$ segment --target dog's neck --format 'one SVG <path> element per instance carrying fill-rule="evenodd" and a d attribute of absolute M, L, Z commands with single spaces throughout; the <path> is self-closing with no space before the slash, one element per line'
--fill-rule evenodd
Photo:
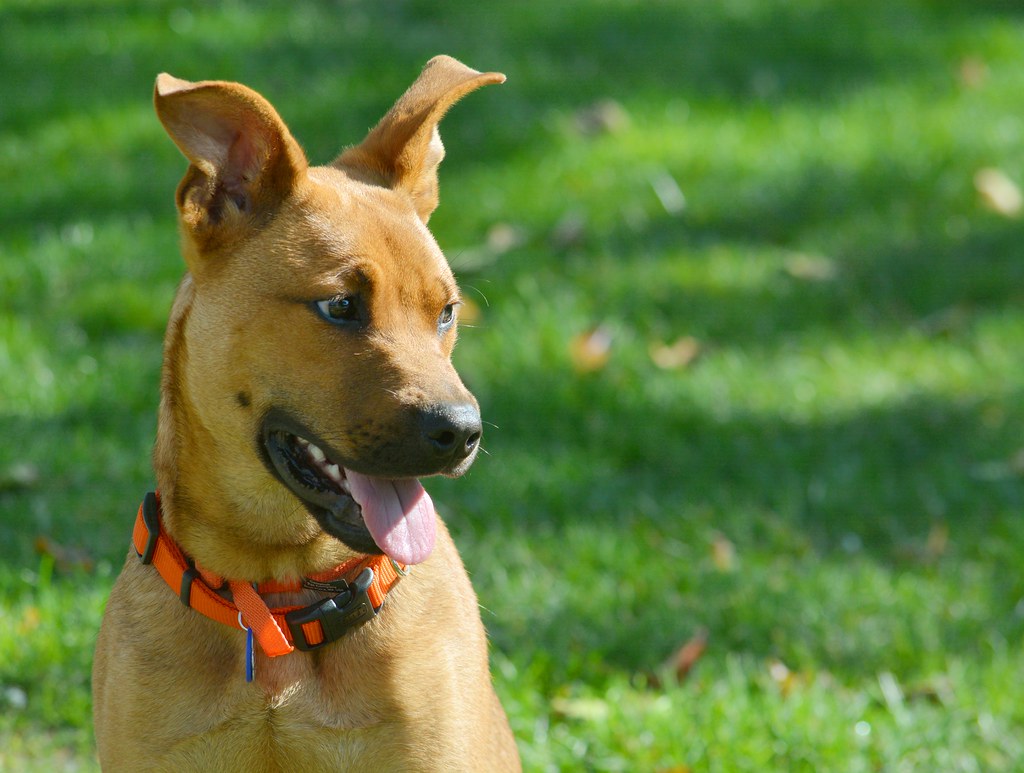
<path fill-rule="evenodd" d="M 180 286 L 172 310 L 165 339 L 158 426 L 153 461 L 157 484 L 162 497 L 166 530 L 190 557 L 223 577 L 251 581 L 291 578 L 316 574 L 337 565 L 354 555 L 350 550 L 319 528 L 312 516 L 281 487 L 252 486 L 253 495 L 238 491 L 239 468 L 251 479 L 264 475 L 257 460 L 241 458 L 239 453 L 230 459 L 220 458 L 220 445 L 200 418 L 188 390 L 188 320 L 193 300 L 192 280 L 187 274 Z"/>

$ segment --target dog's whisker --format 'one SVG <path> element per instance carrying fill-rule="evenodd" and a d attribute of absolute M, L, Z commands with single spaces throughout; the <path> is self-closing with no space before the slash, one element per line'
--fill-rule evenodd
<path fill-rule="evenodd" d="M 471 290 L 477 294 L 481 299 L 485 307 L 489 307 L 490 305 L 488 300 L 485 294 L 479 288 L 474 285 L 463 285 L 466 289 Z"/>
<path fill-rule="evenodd" d="M 448 254 L 448 261 L 453 270 L 456 271 L 461 267 L 460 261 L 465 257 L 466 252 L 466 248 L 460 248 L 452 254 Z"/>

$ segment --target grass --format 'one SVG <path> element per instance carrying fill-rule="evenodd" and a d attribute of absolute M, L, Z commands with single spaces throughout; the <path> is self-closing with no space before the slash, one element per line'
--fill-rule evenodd
<path fill-rule="evenodd" d="M 485 408 L 488 452 L 464 479 L 430 481 L 474 579 L 493 644 L 494 675 L 529 770 L 1015 771 L 1024 757 L 1022 519 L 1024 461 L 1024 269 L 1021 221 L 986 209 L 972 182 L 978 169 L 991 166 L 1024 183 L 1024 16 L 1014 2 L 759 0 L 704 2 L 425 3 L 220 3 L 0 0 L 0 179 L 0 477 L 0 769 L 94 770 L 88 691 L 92 643 L 139 498 L 149 485 L 162 329 L 180 271 L 171 200 L 184 164 L 154 118 L 148 99 L 155 73 L 243 80 L 270 97 L 317 162 L 361 137 L 433 53 L 448 52 L 479 68 L 505 70 L 508 84 L 472 95 L 445 120 L 442 205 L 431 222 L 479 316 L 462 334 L 456 361 Z M 661 669 L 673 652 L 703 629 L 708 646 L 683 681 Z M 650 351 L 690 336 L 700 349 L 694 362 L 664 370 Z M 573 358 L 595 327 L 611 337 L 607 362 L 586 371 Z M 604 123 L 584 125 L 583 112 L 605 99 Z"/>

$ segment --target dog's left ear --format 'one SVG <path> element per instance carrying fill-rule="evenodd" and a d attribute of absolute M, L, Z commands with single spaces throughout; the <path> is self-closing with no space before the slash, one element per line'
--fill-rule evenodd
<path fill-rule="evenodd" d="M 445 153 L 436 127 L 447 110 L 464 95 L 484 85 L 505 82 L 505 76 L 497 72 L 480 73 L 447 56 L 436 56 L 428 62 L 418 78 L 377 125 L 360 144 L 344 152 L 333 164 L 352 172 L 365 181 L 402 191 L 409 195 L 420 218 L 426 222 L 438 204 L 437 169 Z"/>

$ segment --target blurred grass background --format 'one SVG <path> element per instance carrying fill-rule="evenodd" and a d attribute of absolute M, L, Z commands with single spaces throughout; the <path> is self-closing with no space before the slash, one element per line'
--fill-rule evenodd
<path fill-rule="evenodd" d="M 490 421 L 483 456 L 464 479 L 429 481 L 474 579 L 492 641 L 495 677 L 529 770 L 1016 771 L 1023 760 L 1024 482 L 1024 268 L 1018 183 L 1024 180 L 1024 10 L 1010 0 L 806 0 L 481 2 L 168 2 L 0 0 L 0 482 L 0 769 L 94 770 L 88 688 L 94 634 L 150 470 L 163 326 L 180 272 L 172 193 L 186 166 L 151 112 L 154 75 L 241 80 L 270 98 L 316 163 L 359 140 L 436 52 L 509 75 L 508 83 L 469 96 L 440 127 L 449 153 L 441 171 L 442 205 L 430 223 L 472 301 L 455 359 Z"/>

